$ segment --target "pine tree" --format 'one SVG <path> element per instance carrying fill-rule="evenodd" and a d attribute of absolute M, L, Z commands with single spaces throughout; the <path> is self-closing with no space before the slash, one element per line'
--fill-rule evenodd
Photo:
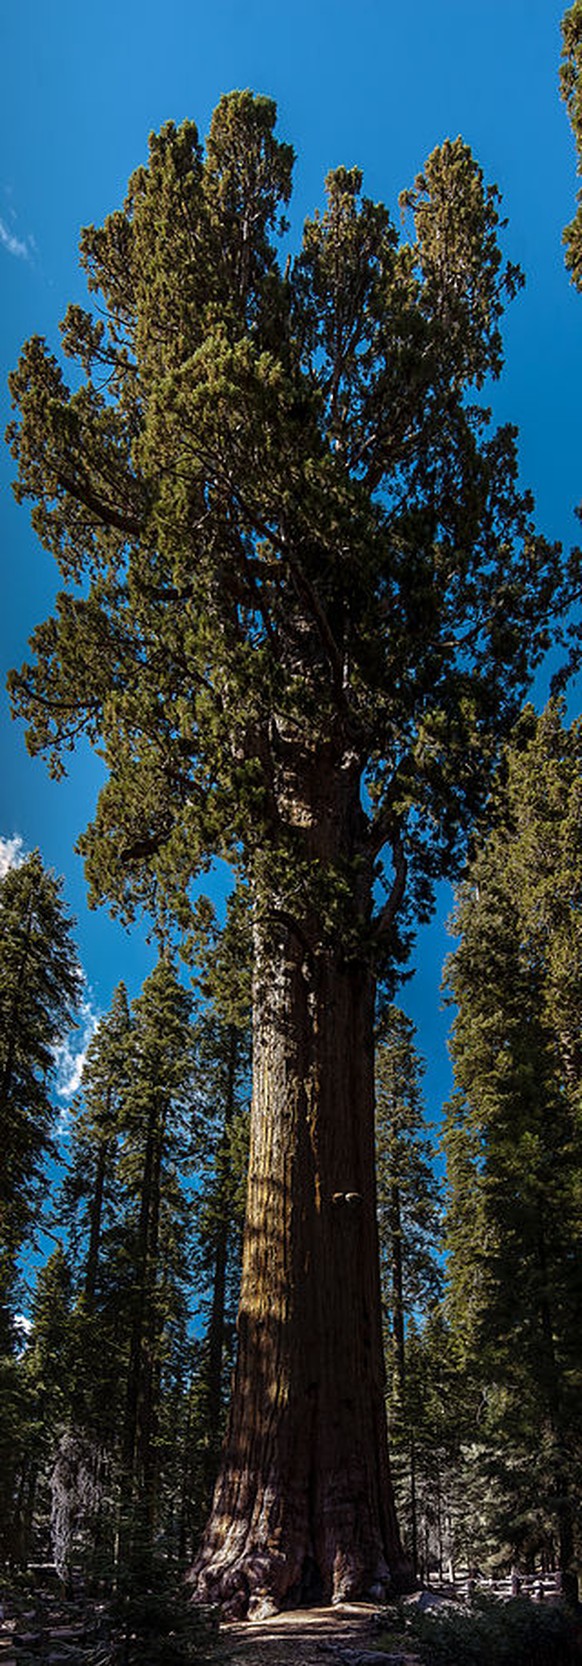
<path fill-rule="evenodd" d="M 388 1401 L 393 1470 L 400 1520 L 408 1531 L 406 1536 L 414 1572 L 418 1572 L 417 1459 L 418 1395 L 410 1391 L 408 1367 L 408 1335 L 433 1309 L 441 1292 L 442 1279 L 438 1256 L 440 1221 L 439 1187 L 435 1174 L 436 1153 L 429 1137 L 422 1088 L 424 1065 L 415 1046 L 416 1029 L 401 1010 L 389 1005 L 382 1018 L 376 1055 L 376 1139 L 378 1186 L 378 1209 L 383 1300 L 387 1321 Z"/>
<path fill-rule="evenodd" d="M 126 1198 L 126 1239 L 131 1268 L 128 1352 L 121 1460 L 123 1480 L 123 1509 L 129 1511 L 144 1557 L 151 1551 L 158 1506 L 160 1474 L 159 1453 L 159 1423 L 164 1374 L 171 1367 L 173 1350 L 184 1342 L 187 1307 L 188 1251 L 187 1240 L 188 1200 L 178 1172 L 188 1146 L 194 1099 L 190 1027 L 191 997 L 178 981 L 172 965 L 164 958 L 160 960 L 131 1007 L 131 1076 L 124 1098 L 119 1172 Z M 122 1544 L 122 1555 L 132 1556 L 131 1549 Z"/>
<path fill-rule="evenodd" d="M 197 1229 L 201 1285 L 208 1285 L 208 1319 L 203 1343 L 198 1392 L 201 1398 L 201 1420 L 206 1432 L 199 1491 L 208 1494 L 214 1483 L 224 1432 L 226 1367 L 232 1364 L 232 1340 L 240 1282 L 242 1237 L 248 1164 L 248 1106 L 250 1083 L 251 944 L 248 899 L 240 889 L 228 899 L 225 922 L 221 928 L 207 902 L 200 906 L 197 948 L 198 984 L 206 1003 L 196 1025 L 196 1087 L 204 1103 L 204 1131 L 200 1162 L 202 1184 Z"/>
<path fill-rule="evenodd" d="M 20 1282 L 19 1255 L 32 1238 L 39 1223 L 39 1209 L 46 1190 L 46 1163 L 53 1150 L 52 1135 L 56 1117 L 52 1094 L 56 1069 L 56 1050 L 71 1028 L 81 992 L 82 975 L 72 936 L 72 924 L 63 907 L 61 882 L 45 869 L 38 851 L 34 853 L 0 880 L 0 1472 L 0 1537 L 9 1560 L 23 1561 L 28 1551 L 36 1469 L 34 1442 L 37 1418 L 29 1381 L 19 1356 L 23 1341 L 14 1322 Z"/>
<path fill-rule="evenodd" d="M 33 636 L 34 663 L 11 682 L 33 749 L 50 752 L 55 770 L 81 730 L 99 743 L 109 774 L 84 850 L 93 899 L 105 896 L 126 914 L 142 902 L 190 929 L 188 887 L 213 855 L 230 861 L 249 883 L 254 918 L 254 1098 L 237 1369 L 222 1473 L 197 1571 L 199 1592 L 256 1612 L 300 1593 L 313 1574 L 329 1597 L 377 1591 L 403 1572 L 387 1461 L 374 1168 L 373 1028 L 376 981 L 406 953 L 412 919 L 430 912 L 435 878 L 456 868 L 499 744 L 572 593 L 572 572 L 533 529 L 530 497 L 519 491 L 514 430 L 492 431 L 475 394 L 502 367 L 500 317 L 521 278 L 498 249 L 499 198 L 460 139 L 437 148 L 405 198 L 413 240 L 400 243 L 386 208 L 363 196 L 361 172 L 340 167 L 327 177 L 327 209 L 306 222 L 300 255 L 283 268 L 276 248 L 291 190 L 292 150 L 275 137 L 275 106 L 246 92 L 220 100 L 204 150 L 190 121 L 151 137 L 149 162 L 132 176 L 124 208 L 82 235 L 81 258 L 97 310 L 68 309 L 63 350 L 75 362 L 74 391 L 40 338 L 29 341 L 10 387 L 19 412 L 11 429 L 20 499 L 32 498 L 35 530 L 57 559 L 66 585 L 52 617 Z M 362 1197 L 359 1213 L 333 1202 L 350 1192 Z"/>
<path fill-rule="evenodd" d="M 62 883 L 44 869 L 39 853 L 35 852 L 19 866 L 9 870 L 0 883 L 0 1113 L 2 1136 L 0 1143 L 0 1301 L 7 1302 L 16 1256 L 24 1241 L 31 1237 L 44 1184 L 44 1168 L 56 1116 L 50 1090 L 56 1073 L 56 1050 L 71 1028 L 80 998 L 82 975 L 72 936 L 72 926 L 62 904 Z"/>
<path fill-rule="evenodd" d="M 538 721 L 526 712 L 506 764 L 492 807 L 493 827 L 478 847 L 457 906 L 458 947 L 448 966 L 448 986 L 457 1004 L 452 1051 L 458 1094 L 449 1107 L 445 1140 L 449 1155 L 449 1307 L 468 1354 L 480 1358 L 488 1382 L 505 1394 L 506 1418 L 515 1445 L 528 1453 L 529 1492 L 521 1502 L 535 1512 L 539 1498 L 552 1518 L 561 1567 L 569 1567 L 573 1553 L 573 1492 L 582 1450 L 579 1405 L 582 1364 L 577 1318 L 582 1294 L 579 1253 L 582 1158 L 580 1020 L 582 948 L 582 731 L 579 724 L 563 729 L 559 706 L 551 705 Z"/>
<path fill-rule="evenodd" d="M 68 1231 L 73 1254 L 74 1286 L 69 1331 L 70 1368 L 67 1407 L 51 1473 L 58 1529 L 63 1545 L 82 1506 L 85 1510 L 84 1553 L 88 1572 L 114 1577 L 120 1587 L 150 1576 L 154 1533 L 166 1532 L 166 1556 L 176 1555 L 180 1455 L 173 1448 L 183 1445 L 187 1395 L 188 1324 L 191 1298 L 192 1241 L 195 1198 L 189 1174 L 201 1141 L 197 1126 L 201 1113 L 194 1076 L 194 1045 L 191 1018 L 192 999 L 166 958 L 161 958 L 130 1009 L 121 984 L 87 1051 L 71 1134 L 69 1167 L 63 1190 L 61 1218 Z"/>
<path fill-rule="evenodd" d="M 51 1555 L 51 1500 L 50 1473 L 60 1437 L 69 1420 L 71 1382 L 74 1370 L 74 1355 L 71 1325 L 72 1291 L 71 1269 L 63 1244 L 59 1242 L 37 1274 L 32 1295 L 31 1312 L 32 1326 L 20 1367 L 28 1398 L 29 1414 L 27 1437 L 18 1481 L 17 1506 L 23 1561 L 29 1559 L 34 1538 L 43 1557 Z"/>
<path fill-rule="evenodd" d="M 30 1387 L 16 1347 L 12 1346 L 0 1349 L 0 1557 L 6 1566 L 12 1568 L 25 1566 L 29 1553 L 31 1507 L 34 1497 L 34 1485 L 31 1492 L 31 1458 L 37 1433 Z"/>
<path fill-rule="evenodd" d="M 69 1531 L 77 1518 L 77 1549 L 80 1554 L 78 1516 L 83 1515 L 83 1552 L 86 1575 L 111 1579 L 115 1556 L 116 1504 L 120 1431 L 124 1414 L 129 1296 L 128 1258 L 124 1230 L 124 1197 L 119 1175 L 119 1156 L 124 1124 L 123 1106 L 131 1071 L 129 1011 L 125 986 L 121 983 L 114 993 L 110 1010 L 100 1021 L 86 1051 L 80 1090 L 72 1105 L 72 1120 L 67 1152 L 67 1170 L 55 1212 L 68 1241 L 73 1277 L 74 1298 L 70 1324 L 70 1356 L 67 1413 L 53 1460 L 52 1481 L 57 1539 L 66 1550 Z"/>
<path fill-rule="evenodd" d="M 390 1316 L 396 1398 L 403 1393 L 405 1380 L 405 1332 L 407 1318 L 430 1310 L 440 1294 L 442 1280 L 438 1257 L 440 1223 L 439 1188 L 435 1173 L 435 1151 L 426 1121 L 422 1082 L 425 1067 L 416 1049 L 416 1028 L 401 1010 L 391 1005 L 383 1016 L 376 1056 L 376 1131 L 381 1262 L 384 1268 L 384 1297 Z"/>
<path fill-rule="evenodd" d="M 74 1230 L 77 1258 L 83 1245 L 84 1262 L 83 1289 L 86 1306 L 90 1311 L 95 1305 L 103 1224 L 107 1217 L 109 1195 L 116 1173 L 119 1137 L 122 1125 L 122 1105 L 130 1075 L 130 1031 L 127 995 L 124 983 L 120 983 L 114 993 L 110 1012 L 98 1023 L 96 1031 L 88 1045 L 83 1066 L 81 1093 L 74 1108 L 78 1112 L 72 1125 L 68 1171 L 64 1188 L 64 1206 Z"/>

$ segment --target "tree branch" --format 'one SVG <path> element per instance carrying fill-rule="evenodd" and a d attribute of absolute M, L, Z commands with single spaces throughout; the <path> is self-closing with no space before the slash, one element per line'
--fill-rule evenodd
<path fill-rule="evenodd" d="M 58 469 L 56 476 L 59 486 L 77 501 L 82 502 L 101 522 L 122 532 L 131 537 L 139 537 L 142 531 L 142 521 L 133 516 L 124 514 L 110 505 L 104 503 L 94 494 L 89 486 L 77 480 L 73 480 L 62 471 Z"/>
<path fill-rule="evenodd" d="M 373 935 L 376 942 L 387 935 L 402 904 L 404 897 L 408 873 L 408 866 L 399 832 L 395 832 L 392 836 L 392 853 L 394 865 L 394 878 L 389 895 L 373 923 Z"/>

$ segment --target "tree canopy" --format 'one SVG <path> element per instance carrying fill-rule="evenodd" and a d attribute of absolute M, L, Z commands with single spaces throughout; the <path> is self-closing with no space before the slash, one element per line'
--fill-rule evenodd
<path fill-rule="evenodd" d="M 19 414 L 9 432 L 19 471 L 16 496 L 33 500 L 33 526 L 56 558 L 65 581 L 54 615 L 32 635 L 34 662 L 11 680 L 15 706 L 29 721 L 29 746 L 49 753 L 56 771 L 82 731 L 101 748 L 109 771 L 95 819 L 82 841 L 93 897 L 107 896 L 119 909 L 169 904 L 185 925 L 187 883 L 214 853 L 243 864 L 256 890 L 296 916 L 314 906 L 324 929 L 379 938 L 393 923 L 406 886 L 416 913 L 427 911 L 433 879 L 449 867 L 482 794 L 493 751 L 519 710 L 525 688 L 571 598 L 575 571 L 533 530 L 531 497 L 518 486 L 515 430 L 493 428 L 475 393 L 501 369 L 500 315 L 522 280 L 498 250 L 499 200 L 462 140 L 444 141 L 402 200 L 412 241 L 400 240 L 387 209 L 363 195 L 360 170 L 338 168 L 326 180 L 327 207 L 306 222 L 299 255 L 282 260 L 294 153 L 276 138 L 274 103 L 246 92 L 221 99 L 204 150 L 192 121 L 151 136 L 149 162 L 132 176 L 123 208 L 81 235 L 81 261 L 95 305 L 69 307 L 62 329 L 62 351 L 73 367 L 71 385 L 41 337 L 31 338 L 10 383 Z M 369 898 L 355 911 L 353 853 L 312 864 L 308 848 L 309 781 L 297 786 L 298 764 L 319 753 L 346 779 L 366 779 L 366 810 L 359 809 L 359 862 L 386 860 L 386 896 L 370 934 Z"/>

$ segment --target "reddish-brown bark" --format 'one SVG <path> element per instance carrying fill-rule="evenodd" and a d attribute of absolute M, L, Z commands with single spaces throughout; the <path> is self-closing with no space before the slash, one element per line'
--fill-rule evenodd
<path fill-rule="evenodd" d="M 387 1456 L 374 1173 L 372 979 L 362 966 L 341 964 L 328 950 L 306 960 L 304 948 L 289 925 L 258 956 L 256 979 L 254 1081 L 249 1185 L 239 1320 L 239 1348 L 227 1440 L 211 1516 L 192 1577 L 198 1597 L 224 1602 L 230 1612 L 254 1614 L 317 1595 L 337 1601 L 371 1592 L 378 1598 L 402 1571 L 402 1558 L 393 1504 Z"/>

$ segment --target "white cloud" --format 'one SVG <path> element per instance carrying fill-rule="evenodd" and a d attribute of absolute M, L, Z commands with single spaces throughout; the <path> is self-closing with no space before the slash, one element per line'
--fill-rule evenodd
<path fill-rule="evenodd" d="M 24 848 L 22 838 L 18 833 L 11 838 L 0 837 L 0 879 L 4 878 L 12 867 L 19 866 L 23 859 Z"/>
<path fill-rule="evenodd" d="M 18 237 L 9 229 L 4 220 L 0 217 L 0 243 L 10 255 L 20 259 L 29 260 L 34 247 L 33 239 L 22 239 Z"/>
<path fill-rule="evenodd" d="M 80 1009 L 78 1028 L 56 1050 L 55 1057 L 57 1070 L 56 1085 L 56 1093 L 60 1100 L 69 1101 L 79 1090 L 88 1045 L 94 1034 L 101 1015 L 92 1008 L 91 1000 L 85 1000 Z M 62 1113 L 58 1130 L 61 1134 L 66 1133 L 68 1118 L 66 1108 Z"/>
<path fill-rule="evenodd" d="M 24 1314 L 16 1314 L 14 1317 L 14 1323 L 17 1330 L 24 1338 L 28 1337 L 33 1327 L 32 1320 Z"/>
<path fill-rule="evenodd" d="M 56 1082 L 56 1093 L 59 1099 L 68 1102 L 77 1092 L 80 1086 L 84 1062 L 88 1045 L 94 1034 L 101 1015 L 93 1009 L 92 1001 L 88 998 L 81 1003 L 77 1026 L 55 1050 Z M 0 836 L 0 882 L 10 870 L 20 865 L 24 858 L 25 849 L 22 837 L 18 833 L 10 837 Z M 68 1125 L 68 1111 L 63 1107 L 57 1132 L 61 1135 L 66 1134 Z M 86 983 L 84 972 L 81 979 L 81 987 Z"/>

